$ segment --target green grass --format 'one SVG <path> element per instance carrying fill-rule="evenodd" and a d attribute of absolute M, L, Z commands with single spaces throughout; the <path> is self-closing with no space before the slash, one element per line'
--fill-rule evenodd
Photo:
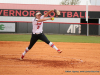
<path fill-rule="evenodd" d="M 73 35 L 58 35 L 52 34 L 54 35 L 46 35 L 49 40 L 53 42 L 71 42 L 84 43 L 100 43 L 100 37 L 98 36 L 87 36 Z M 0 34 L 0 41 L 30 41 L 31 35 L 32 34 Z"/>

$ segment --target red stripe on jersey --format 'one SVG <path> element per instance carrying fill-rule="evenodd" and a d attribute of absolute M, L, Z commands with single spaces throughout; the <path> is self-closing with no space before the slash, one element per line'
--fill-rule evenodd
<path fill-rule="evenodd" d="M 53 44 L 50 46 L 53 47 L 55 45 Z"/>

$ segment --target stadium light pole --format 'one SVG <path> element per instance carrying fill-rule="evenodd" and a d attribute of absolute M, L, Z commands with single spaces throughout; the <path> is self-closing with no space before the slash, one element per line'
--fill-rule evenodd
<path fill-rule="evenodd" d="M 90 0 L 90 4 L 91 2 L 91 0 Z"/>
<path fill-rule="evenodd" d="M 95 0 L 95 6 L 97 2 L 97 1 L 98 0 Z"/>
<path fill-rule="evenodd" d="M 88 19 L 88 1 L 86 1 L 86 15 L 87 27 L 87 36 L 89 36 L 89 30 Z"/>

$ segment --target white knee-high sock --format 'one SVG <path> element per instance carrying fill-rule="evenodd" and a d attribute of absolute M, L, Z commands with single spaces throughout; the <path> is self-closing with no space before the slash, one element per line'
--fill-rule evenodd
<path fill-rule="evenodd" d="M 24 56 L 28 51 L 29 51 L 28 46 L 23 53 Z"/>
<path fill-rule="evenodd" d="M 56 50 L 58 50 L 58 48 L 51 42 L 50 41 L 49 45 Z"/>

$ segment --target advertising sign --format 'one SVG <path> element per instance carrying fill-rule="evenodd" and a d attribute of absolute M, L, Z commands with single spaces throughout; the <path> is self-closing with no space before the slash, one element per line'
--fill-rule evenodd
<path fill-rule="evenodd" d="M 0 23 L 0 32 L 15 32 L 15 23 Z"/>

